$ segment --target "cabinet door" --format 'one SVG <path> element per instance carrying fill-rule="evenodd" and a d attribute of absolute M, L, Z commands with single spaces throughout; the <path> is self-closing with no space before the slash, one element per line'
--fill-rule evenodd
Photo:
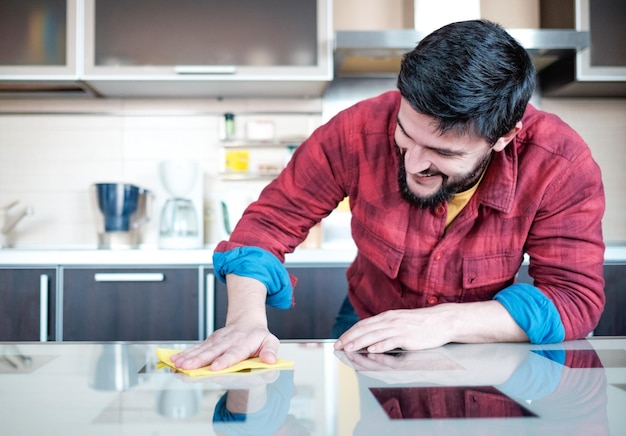
<path fill-rule="evenodd" d="M 324 49 L 331 41 L 324 33 L 332 25 L 328 21 L 328 2 L 324 0 L 266 0 L 262 2 L 254 0 L 239 0 L 235 2 L 180 0 L 174 2 L 166 0 L 86 0 L 86 73 L 177 74 L 238 74 L 240 70 L 245 73 L 263 74 L 268 68 L 287 71 L 293 70 L 311 74 L 326 73 L 329 64 Z"/>
<path fill-rule="evenodd" d="M 295 305 L 289 309 L 283 310 L 267 306 L 268 325 L 271 332 L 280 339 L 324 339 L 329 338 L 338 311 L 347 293 L 346 267 L 296 267 L 288 268 L 289 272 L 298 278 L 298 282 L 294 292 L 295 298 Z M 227 293 L 224 284 L 217 280 L 215 290 L 215 328 L 223 327 L 226 319 Z"/>
<path fill-rule="evenodd" d="M 4 1 L 0 6 L 0 77 L 14 75 L 24 76 L 49 75 L 71 75 L 76 74 L 75 68 L 76 64 L 75 40 L 76 36 L 75 22 L 76 12 L 76 0 L 22 0 L 18 1 Z"/>
<path fill-rule="evenodd" d="M 56 269 L 24 269 L 12 268 L 10 269 L 0 269 L 0 341 L 41 341 L 54 340 L 56 280 Z"/>
<path fill-rule="evenodd" d="M 604 268 L 605 288 L 606 301 L 605 308 L 598 325 L 594 332 L 596 336 L 626 336 L 626 263 L 614 264 L 605 264 Z"/>
<path fill-rule="evenodd" d="M 70 341 L 133 341 L 156 340 L 197 340 L 199 336 L 199 276 L 198 269 L 190 268 L 111 268 L 101 269 L 79 268 L 64 268 L 63 272 L 63 322 L 62 339 Z"/>

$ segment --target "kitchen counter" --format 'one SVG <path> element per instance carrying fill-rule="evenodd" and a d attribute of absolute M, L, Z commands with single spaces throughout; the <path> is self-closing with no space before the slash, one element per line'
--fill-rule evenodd
<path fill-rule="evenodd" d="M 211 265 L 214 246 L 207 246 L 203 249 L 191 250 L 167 250 L 154 247 L 145 247 L 138 249 L 99 250 L 92 247 L 24 247 L 5 249 L 0 249 L 0 266 L 75 265 L 205 265 Z M 356 254 L 356 249 L 354 245 L 342 243 L 338 245 L 330 244 L 319 249 L 301 248 L 286 256 L 286 264 L 291 265 L 350 265 Z M 607 246 L 605 254 L 605 262 L 626 262 L 626 246 Z"/>
<path fill-rule="evenodd" d="M 335 352 L 330 341 L 287 341 L 280 344 L 279 357 L 294 361 L 293 369 L 286 370 L 258 370 L 253 372 L 201 377 L 189 377 L 158 366 L 155 353 L 156 347 L 185 348 L 188 343 L 0 343 L 0 430 L 7 435 L 130 434 L 136 435 L 285 434 L 335 435 L 426 434 L 457 435 L 492 434 L 553 434 L 612 435 L 625 434 L 626 426 L 626 337 L 596 338 L 541 346 L 526 344 L 452 344 L 433 350 L 375 355 Z"/>
<path fill-rule="evenodd" d="M 214 246 L 208 246 L 202 249 L 182 250 L 175 250 L 159 249 L 155 247 L 146 247 L 134 249 L 101 250 L 89 247 L 25 247 L 6 249 L 0 249 L 0 266 L 41 265 L 184 265 L 212 265 L 212 257 Z M 356 247 L 342 245 L 338 247 L 332 246 L 318 249 L 304 248 L 291 253 L 286 256 L 286 263 L 293 265 L 306 264 L 304 265 L 350 264 L 356 255 Z"/>

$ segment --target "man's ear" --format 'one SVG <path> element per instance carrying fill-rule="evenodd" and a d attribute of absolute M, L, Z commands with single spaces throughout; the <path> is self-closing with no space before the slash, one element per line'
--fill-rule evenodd
<path fill-rule="evenodd" d="M 506 134 L 498 139 L 492 148 L 494 151 L 499 152 L 503 150 L 513 139 L 516 135 L 522 128 L 522 122 L 520 121 L 516 123 L 513 129 L 512 129 Z"/>

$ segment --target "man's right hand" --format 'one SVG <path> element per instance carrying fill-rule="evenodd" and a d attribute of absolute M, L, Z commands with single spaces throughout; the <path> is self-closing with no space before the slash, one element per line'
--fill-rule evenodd
<path fill-rule="evenodd" d="M 265 285 L 254 279 L 230 274 L 226 276 L 228 296 L 228 309 L 225 327 L 217 330 L 201 343 L 173 356 L 172 361 L 176 367 L 183 369 L 194 369 L 210 365 L 210 370 L 222 370 L 251 357 L 259 357 L 264 363 L 273 364 L 276 360 L 279 344 L 279 340 L 268 331 L 265 309 L 265 303 L 267 292 Z"/>
<path fill-rule="evenodd" d="M 279 340 L 263 326 L 250 326 L 234 323 L 226 326 L 216 331 L 201 343 L 191 347 L 171 357 L 176 367 L 183 369 L 194 369 L 210 365 L 210 370 L 222 370 L 251 357 L 259 357 L 264 363 L 273 364 L 276 360 L 279 344 Z"/>

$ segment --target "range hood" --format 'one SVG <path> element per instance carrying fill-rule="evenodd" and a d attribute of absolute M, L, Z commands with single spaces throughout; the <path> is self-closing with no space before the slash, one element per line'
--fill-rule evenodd
<path fill-rule="evenodd" d="M 539 28 L 511 28 L 506 30 L 530 53 L 538 73 L 538 90 L 544 97 L 626 97 L 626 26 L 622 25 L 626 11 L 626 2 L 611 0 L 539 0 Z M 362 31 L 336 31 L 334 65 L 335 78 L 392 78 L 398 75 L 402 54 L 413 49 L 426 33 L 411 29 L 398 30 Z M 421 5 L 434 5 L 428 0 L 424 0 Z"/>
<path fill-rule="evenodd" d="M 400 30 L 366 31 L 336 31 L 334 63 L 335 77 L 395 77 L 399 70 L 402 55 L 408 51 L 412 50 L 426 34 L 409 28 Z M 580 50 L 589 47 L 590 43 L 589 32 L 564 29 L 506 29 L 510 34 L 526 48 L 534 60 L 537 70 L 540 71 L 558 60 L 573 56 Z"/>

